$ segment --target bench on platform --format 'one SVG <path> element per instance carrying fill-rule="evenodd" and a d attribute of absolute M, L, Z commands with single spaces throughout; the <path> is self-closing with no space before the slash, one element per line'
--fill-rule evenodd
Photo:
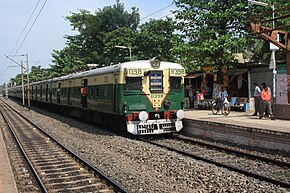
<path fill-rule="evenodd" d="M 231 110 L 232 110 L 245 111 L 243 112 L 249 111 L 249 107 L 250 107 L 248 100 L 248 98 L 240 97 L 232 97 L 231 100 L 230 104 Z"/>

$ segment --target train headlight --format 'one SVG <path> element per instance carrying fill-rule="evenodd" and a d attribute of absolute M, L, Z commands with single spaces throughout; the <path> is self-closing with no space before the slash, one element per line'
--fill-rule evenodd
<path fill-rule="evenodd" d="M 148 119 L 148 113 L 144 111 L 141 111 L 139 114 L 139 119 L 144 122 L 145 121 Z"/>
<path fill-rule="evenodd" d="M 183 119 L 184 117 L 184 111 L 180 109 L 180 111 L 179 109 L 176 113 L 177 118 L 179 119 Z"/>

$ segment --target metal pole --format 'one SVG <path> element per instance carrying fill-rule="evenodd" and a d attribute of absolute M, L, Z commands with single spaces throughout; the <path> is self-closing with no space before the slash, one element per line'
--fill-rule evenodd
<path fill-rule="evenodd" d="M 131 49 L 132 48 L 128 47 L 129 50 L 130 62 L 132 57 L 131 53 Z"/>
<path fill-rule="evenodd" d="M 272 51 L 273 59 L 273 103 L 276 103 L 276 72 L 277 74 L 276 70 L 276 66 L 275 53 L 276 50 L 273 49 Z M 273 10 L 272 15 L 273 20 L 272 24 L 272 28 L 275 29 L 275 24 L 274 20 L 275 16 L 274 12 L 275 8 L 274 10 L 274 3 L 272 6 L 272 12 Z"/>
<path fill-rule="evenodd" d="M 23 108 L 25 105 L 24 91 L 24 82 L 23 69 L 23 61 L 21 61 L 21 68 L 22 82 L 22 96 Z"/>
<path fill-rule="evenodd" d="M 8 97 L 8 83 L 5 83 L 5 93 L 7 99 Z"/>
<path fill-rule="evenodd" d="M 26 61 L 27 65 L 26 69 L 27 75 L 27 95 L 28 105 L 28 109 L 30 109 L 30 85 L 29 76 L 29 72 L 28 57 L 28 53 L 26 53 Z"/>

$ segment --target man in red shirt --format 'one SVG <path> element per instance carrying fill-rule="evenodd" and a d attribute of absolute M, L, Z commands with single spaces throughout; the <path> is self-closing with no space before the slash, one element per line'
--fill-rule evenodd
<path fill-rule="evenodd" d="M 263 86 L 263 91 L 261 93 L 262 106 L 260 114 L 259 119 L 263 119 L 262 118 L 266 110 L 268 112 L 272 120 L 276 120 L 275 119 L 272 113 L 271 106 L 271 94 L 268 90 L 268 86 L 264 85 L 266 86 Z"/>
<path fill-rule="evenodd" d="M 87 105 L 87 85 L 84 83 L 83 82 L 81 89 L 81 99 L 82 107 L 85 107 L 86 109 Z"/>

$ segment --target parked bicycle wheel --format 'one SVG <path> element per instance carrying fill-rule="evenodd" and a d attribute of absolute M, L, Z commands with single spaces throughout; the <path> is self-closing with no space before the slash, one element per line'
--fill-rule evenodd
<path fill-rule="evenodd" d="M 215 102 L 212 102 L 211 108 L 214 115 L 216 115 L 219 111 L 219 109 L 217 105 L 217 101 L 213 101 Z"/>
<path fill-rule="evenodd" d="M 228 104 L 223 104 L 222 110 L 222 114 L 224 114 L 226 116 L 230 114 L 230 105 Z"/>

